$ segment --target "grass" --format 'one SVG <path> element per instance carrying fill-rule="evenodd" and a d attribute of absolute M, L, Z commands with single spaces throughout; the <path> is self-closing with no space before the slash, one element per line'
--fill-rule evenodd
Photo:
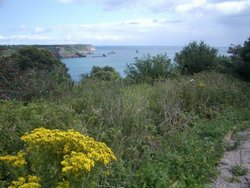
<path fill-rule="evenodd" d="M 243 176 L 247 174 L 248 173 L 248 169 L 247 169 L 240 165 L 234 165 L 236 166 L 232 166 L 230 170 L 233 175 L 234 176 L 238 177 L 239 176 Z"/>
<path fill-rule="evenodd" d="M 212 179 L 217 174 L 216 167 L 225 149 L 224 137 L 231 131 L 236 132 L 250 127 L 249 93 L 249 84 L 218 73 L 203 73 L 188 77 L 181 77 L 152 84 L 128 84 L 121 81 L 111 82 L 89 81 L 76 86 L 62 97 L 57 99 L 33 101 L 27 104 L 16 101 L 1 101 L 0 116 L 0 154 L 11 154 L 23 148 L 23 144 L 18 137 L 38 127 L 54 129 L 73 129 L 93 137 L 98 141 L 105 142 L 114 152 L 118 160 L 108 167 L 109 176 L 100 176 L 98 182 L 94 182 L 95 186 L 110 187 L 196 187 L 202 187 Z M 11 178 L 6 171 L 1 169 L 0 173 L 1 179 Z"/>

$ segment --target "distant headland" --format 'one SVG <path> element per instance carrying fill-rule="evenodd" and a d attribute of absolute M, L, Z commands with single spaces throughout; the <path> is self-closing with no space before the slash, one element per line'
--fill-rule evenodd
<path fill-rule="evenodd" d="M 26 46 L 32 46 L 48 50 L 55 56 L 62 59 L 63 58 L 71 58 L 86 57 L 87 55 L 92 53 L 96 51 L 95 47 L 93 45 L 87 44 L 67 44 L 63 45 L 0 45 L 0 52 L 4 53 L 5 54 L 10 54 Z"/>

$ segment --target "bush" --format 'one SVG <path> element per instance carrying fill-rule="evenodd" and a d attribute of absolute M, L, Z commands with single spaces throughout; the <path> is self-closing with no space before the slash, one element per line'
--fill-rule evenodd
<path fill-rule="evenodd" d="M 55 103 L 43 101 L 33 101 L 27 104 L 20 102 L 2 101 L 0 111 L 0 155 L 14 155 L 25 145 L 18 137 L 39 127 L 64 130 L 73 129 L 86 134 L 110 146 L 117 156 L 117 161 L 107 168 L 109 176 L 101 174 L 93 169 L 93 174 L 87 177 L 96 182 L 95 186 L 112 187 L 201 187 L 215 174 L 215 167 L 222 154 L 224 135 L 241 121 L 245 122 L 240 126 L 246 128 L 249 123 L 249 84 L 223 74 L 202 72 L 193 76 L 184 76 L 152 84 L 143 83 L 129 85 L 122 82 L 101 82 L 90 80 L 75 86 L 71 93 Z M 8 171 L 0 165 L 0 176 L 3 181 L 9 177 Z M 248 113 L 235 114 L 230 111 L 247 108 Z M 52 164 L 51 171 L 43 171 L 49 175 L 56 169 Z M 51 176 L 51 181 L 58 181 Z M 49 157 L 45 152 L 41 149 L 43 154 Z M 28 178 L 24 177 L 26 182 L 29 182 Z"/>
<path fill-rule="evenodd" d="M 10 176 L 5 180 L 11 184 L 15 185 L 17 179 L 22 186 L 19 187 L 30 187 L 25 184 L 36 183 L 36 187 L 40 187 L 39 182 L 44 187 L 55 187 L 59 184 L 63 185 L 67 184 L 70 187 L 83 187 L 84 185 L 90 187 L 96 187 L 93 183 L 98 181 L 95 173 L 102 173 L 100 166 L 107 165 L 112 161 L 117 159 L 109 147 L 104 143 L 95 141 L 93 138 L 82 134 L 74 130 L 63 131 L 57 130 L 51 130 L 43 128 L 37 128 L 30 133 L 22 136 L 21 139 L 26 143 L 26 151 L 20 151 L 14 156 L 12 155 L 0 156 L 0 161 L 3 161 L 10 169 Z M 28 177 L 31 175 L 35 176 L 38 181 L 34 182 L 25 181 L 24 177 Z M 21 177 L 24 181 L 20 182 Z M 100 169 L 95 172 L 94 169 Z M 93 176 L 90 180 L 90 175 Z"/>
<path fill-rule="evenodd" d="M 213 68 L 215 65 L 218 51 L 214 48 L 209 46 L 203 42 L 200 42 L 199 44 L 195 41 L 190 43 L 182 49 L 182 51 L 176 54 L 174 59 L 182 73 L 185 74 L 192 74 L 200 72 L 205 70 L 209 70 Z"/>
<path fill-rule="evenodd" d="M 23 47 L 16 53 L 8 57 L 1 57 L 0 60 L 0 84 L 1 88 L 0 95 L 1 98 L 11 98 L 25 100 L 27 101 L 33 98 L 38 98 L 48 96 L 52 93 L 59 91 L 61 87 L 67 87 L 69 83 L 70 79 L 66 66 L 57 59 L 49 52 L 43 49 L 39 49 L 34 47 Z"/>
<path fill-rule="evenodd" d="M 33 103 L 33 102 L 25 105 L 21 102 L 14 101 L 16 102 L 6 100 L 2 101 L 0 99 L 0 141 L 0 153 L 4 154 L 8 153 L 12 153 L 19 150 L 23 147 L 23 142 L 18 138 L 27 132 L 28 132 L 36 128 L 41 127 L 52 129 L 54 128 L 64 130 L 73 128 L 78 131 L 83 132 L 84 128 L 81 126 L 81 122 L 77 116 L 72 109 L 65 105 L 60 105 L 50 102 L 45 102 L 45 101 Z"/>
<path fill-rule="evenodd" d="M 152 83 L 150 82 L 154 81 L 171 77 L 174 75 L 174 68 L 172 64 L 171 65 L 171 60 L 166 56 L 168 55 L 162 55 L 152 56 L 152 58 L 149 54 L 140 59 L 135 59 L 135 63 L 127 65 L 127 70 L 126 68 L 125 72 L 127 75 L 127 79 L 137 82 L 147 82 Z"/>
<path fill-rule="evenodd" d="M 231 60 L 231 58 L 227 56 L 223 56 L 225 55 L 221 56 L 218 56 L 215 67 L 215 71 L 220 72 L 218 73 L 223 73 L 231 75 L 234 75 L 235 77 L 235 66 Z"/>
<path fill-rule="evenodd" d="M 241 52 L 241 57 L 243 62 L 240 66 L 238 71 L 240 76 L 244 79 L 248 81 L 250 81 L 250 39 L 249 37 L 247 41 L 245 41 L 243 48 Z"/>
<path fill-rule="evenodd" d="M 249 81 L 250 81 L 250 37 L 248 40 L 244 42 L 244 46 L 242 47 L 239 45 L 232 45 L 231 48 L 230 46 L 228 51 L 231 55 L 231 59 L 234 65 L 234 69 L 236 74 L 241 78 L 244 80 Z"/>
<path fill-rule="evenodd" d="M 240 58 L 238 62 L 236 60 L 237 65 L 236 66 L 236 72 L 243 80 L 250 81 L 250 37 L 246 42 L 245 40 L 244 46 L 240 49 L 239 54 Z"/>
<path fill-rule="evenodd" d="M 105 66 L 106 67 L 93 66 L 91 72 L 88 74 L 86 74 L 82 75 L 82 81 L 91 79 L 92 80 L 110 81 L 112 81 L 120 79 L 120 75 L 119 74 L 113 67 Z"/>

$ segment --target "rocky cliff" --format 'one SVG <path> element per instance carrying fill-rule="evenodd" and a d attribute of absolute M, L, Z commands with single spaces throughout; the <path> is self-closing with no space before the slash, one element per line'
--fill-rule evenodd
<path fill-rule="evenodd" d="M 57 53 L 59 58 L 69 58 L 82 57 L 86 57 L 87 55 L 92 53 L 96 51 L 95 47 L 91 45 L 84 45 L 79 44 L 75 45 L 60 45 L 56 46 L 56 49 L 58 49 Z"/>

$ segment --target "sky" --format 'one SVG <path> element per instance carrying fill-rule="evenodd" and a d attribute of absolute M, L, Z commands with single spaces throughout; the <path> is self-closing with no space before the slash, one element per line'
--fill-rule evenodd
<path fill-rule="evenodd" d="M 250 0 L 0 0 L 0 44 L 82 44 L 105 45 L 148 45 L 171 46 L 182 46 L 194 41 L 203 41 L 212 46 L 223 47 L 227 47 L 233 44 L 243 44 L 250 36 Z"/>

